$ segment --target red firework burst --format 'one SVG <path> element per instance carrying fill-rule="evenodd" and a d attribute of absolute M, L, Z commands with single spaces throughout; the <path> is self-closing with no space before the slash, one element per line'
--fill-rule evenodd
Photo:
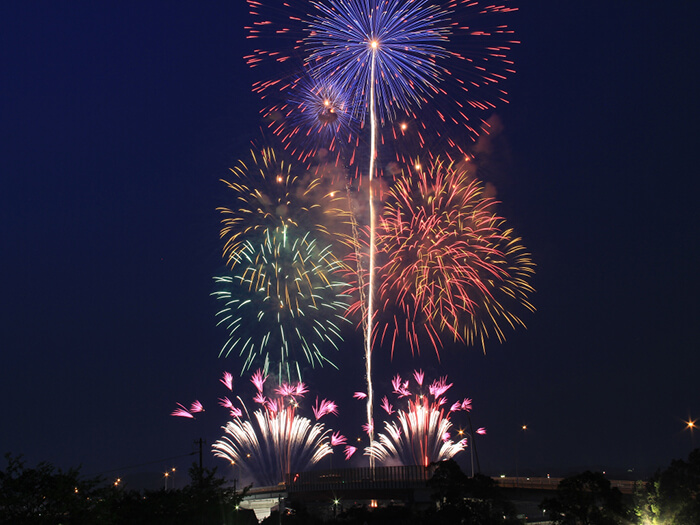
<path fill-rule="evenodd" d="M 510 308 L 535 310 L 527 298 L 534 290 L 529 282 L 535 268 L 529 255 L 511 229 L 506 229 L 504 219 L 495 213 L 496 201 L 483 195 L 483 185 L 463 167 L 438 161 L 425 171 L 418 168 L 410 176 L 399 179 L 388 193 L 377 237 L 377 255 L 382 262 L 378 269 L 376 329 L 372 337 L 391 342 L 392 354 L 403 333 L 413 353 L 418 353 L 422 342 L 429 342 L 438 355 L 445 338 L 484 348 L 486 339 L 494 334 L 499 341 L 504 340 L 504 327 L 524 324 Z"/>

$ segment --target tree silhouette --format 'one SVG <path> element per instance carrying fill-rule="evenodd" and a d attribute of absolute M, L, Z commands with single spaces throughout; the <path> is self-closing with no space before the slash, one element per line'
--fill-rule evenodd
<path fill-rule="evenodd" d="M 580 474 L 563 479 L 558 486 L 555 497 L 546 499 L 540 504 L 540 508 L 548 513 L 554 522 L 563 525 L 615 525 L 627 522 L 628 511 L 623 504 L 621 492 L 616 488 L 612 488 L 610 483 L 602 473 L 586 471 Z"/>

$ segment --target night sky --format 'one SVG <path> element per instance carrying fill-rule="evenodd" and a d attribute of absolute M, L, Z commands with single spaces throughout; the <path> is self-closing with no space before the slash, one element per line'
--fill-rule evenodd
<path fill-rule="evenodd" d="M 216 327 L 212 277 L 222 271 L 216 207 L 227 202 L 221 179 L 260 134 L 259 99 L 249 90 L 253 78 L 242 57 L 250 50 L 242 32 L 249 15 L 242 0 L 209 2 L 14 2 L 0 6 L 0 174 L 0 398 L 2 402 L 0 453 L 24 454 L 30 466 L 44 460 L 63 468 L 81 465 L 83 474 L 115 475 L 176 467 L 182 471 L 193 461 L 194 439 L 216 440 L 227 417 L 215 400 L 225 393 L 217 381 L 224 370 L 238 372 L 238 364 L 216 357 L 226 335 Z M 513 53 L 518 73 L 507 82 L 511 102 L 496 111 L 504 126 L 498 146 L 509 172 L 499 194 L 507 221 L 517 229 L 537 264 L 535 313 L 523 315 L 529 329 L 509 333 L 506 344 L 490 343 L 485 356 L 478 349 L 446 348 L 439 363 L 429 349 L 417 360 L 407 351 L 376 356 L 378 395 L 389 393 L 391 375 L 422 367 L 430 378 L 447 373 L 455 384 L 449 399 L 472 397 L 474 424 L 489 429 L 476 443 L 482 469 L 490 475 L 519 472 L 559 475 L 593 468 L 639 476 L 687 455 L 694 443 L 682 420 L 700 417 L 700 278 L 697 150 L 700 137 L 698 2 L 526 1 L 508 21 L 522 43 Z M 339 400 L 342 419 L 325 421 L 353 437 L 361 435 L 362 406 L 350 396 L 363 388 L 361 338 L 352 332 L 336 359 L 342 370 L 319 369 L 305 377 L 313 393 Z M 208 410 L 194 421 L 170 417 L 176 402 L 188 403 L 199 398 Z M 204 463 L 229 476 L 226 465 L 206 452 Z M 246 380 L 237 380 L 245 399 L 252 390 Z M 351 465 L 366 463 L 358 453 Z"/>

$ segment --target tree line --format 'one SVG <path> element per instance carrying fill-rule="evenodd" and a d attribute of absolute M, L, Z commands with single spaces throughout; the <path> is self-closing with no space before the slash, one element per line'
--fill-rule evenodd
<path fill-rule="evenodd" d="M 78 525 L 98 523 L 108 525 L 161 525 L 232 525 L 257 523 L 252 512 L 238 508 L 251 486 L 238 491 L 228 487 L 225 479 L 217 477 L 215 469 L 200 468 L 195 464 L 189 469 L 190 483 L 182 489 L 150 491 L 126 490 L 99 477 L 84 478 L 78 469 L 60 470 L 45 461 L 33 468 L 27 467 L 22 457 L 5 454 L 6 466 L 0 473 L 0 525 Z M 561 525 L 700 525 L 700 449 L 696 449 L 684 460 L 676 460 L 639 486 L 633 497 L 627 499 L 599 472 L 585 472 L 563 479 L 552 496 L 544 499 L 540 505 L 548 521 Z M 428 484 L 434 505 L 427 509 L 419 510 L 407 506 L 373 509 L 353 508 L 340 512 L 312 513 L 302 505 L 291 501 L 281 517 L 276 511 L 262 524 L 348 525 L 395 524 L 409 525 L 494 524 L 508 525 L 522 523 L 521 518 L 496 481 L 480 474 L 468 478 L 452 459 L 438 464 Z"/>

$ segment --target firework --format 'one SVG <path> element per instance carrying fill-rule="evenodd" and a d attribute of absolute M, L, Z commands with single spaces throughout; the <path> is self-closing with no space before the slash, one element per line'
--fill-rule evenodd
<path fill-rule="evenodd" d="M 366 370 L 367 386 L 367 425 L 371 444 L 373 439 L 372 409 L 373 397 L 371 358 L 375 319 L 376 261 L 375 255 L 377 244 L 374 179 L 382 173 L 377 168 L 379 142 L 384 143 L 385 136 L 378 136 L 382 127 L 390 122 L 398 122 L 403 114 L 415 119 L 417 109 L 434 113 L 444 125 L 453 124 L 458 129 L 476 135 L 481 124 L 473 125 L 470 114 L 492 109 L 496 99 L 504 100 L 505 93 L 495 85 L 513 70 L 506 54 L 513 42 L 509 31 L 502 25 L 495 25 L 489 30 L 481 30 L 475 26 L 483 19 L 513 10 L 503 5 L 481 5 L 479 1 L 459 0 L 432 3 L 427 0 L 310 0 L 299 5 L 300 13 L 289 12 L 290 26 L 280 28 L 261 18 L 248 28 L 249 38 L 258 39 L 262 45 L 246 58 L 251 66 L 257 66 L 269 59 L 281 64 L 289 57 L 265 48 L 265 41 L 291 36 L 295 53 L 305 53 L 305 64 L 313 78 L 329 80 L 346 90 L 351 102 L 349 107 L 362 127 L 369 127 L 369 164 L 366 176 L 369 181 L 369 226 L 367 292 L 362 296 Z M 448 41 L 489 42 L 488 47 L 478 44 L 484 51 L 480 54 L 463 54 L 447 48 Z M 264 96 L 270 89 L 287 89 L 283 81 L 264 81 L 253 88 Z M 251 14 L 259 18 L 265 10 L 263 4 L 256 0 L 248 0 Z M 452 63 L 465 66 L 466 74 L 455 74 L 447 66 Z M 304 38 L 295 38 L 291 27 L 301 23 Z M 358 288 L 364 293 L 363 275 L 360 267 Z M 483 93 L 492 89 L 496 92 L 495 99 L 484 97 Z M 449 144 L 464 153 L 459 145 L 461 138 L 456 142 L 450 139 Z M 447 88 L 457 85 L 456 93 L 450 94 Z M 397 154 L 396 160 L 405 160 L 404 156 Z M 480 15 L 472 20 L 469 14 Z"/>
<path fill-rule="evenodd" d="M 374 313 L 375 276 L 376 220 L 372 180 L 376 177 L 377 143 L 378 128 L 386 122 L 395 121 L 399 115 L 398 111 L 412 113 L 415 107 L 429 107 L 428 98 L 452 100 L 443 86 L 450 73 L 445 66 L 448 58 L 461 59 L 465 57 L 443 47 L 450 37 L 460 38 L 457 32 L 463 28 L 451 18 L 459 8 L 473 3 L 453 0 L 442 6 L 423 0 L 402 1 L 396 0 L 330 0 L 326 2 L 310 1 L 317 10 L 310 16 L 308 34 L 304 44 L 311 50 L 308 62 L 315 76 L 333 78 L 343 85 L 350 86 L 358 119 L 363 123 L 369 118 L 370 136 L 369 169 L 370 193 L 369 202 L 370 224 L 368 286 L 365 329 L 366 333 L 367 423 L 371 444 L 373 440 L 372 410 L 373 394 L 371 360 Z M 458 102 L 459 108 L 448 114 L 454 124 L 475 132 L 463 105 Z M 445 113 L 440 111 L 440 103 L 435 103 L 439 117 L 446 122 Z M 501 56 L 504 49 L 499 48 L 492 57 Z M 470 95 L 470 87 L 461 96 Z M 472 81 L 473 88 L 480 85 Z M 469 34 L 475 35 L 470 27 Z"/>
<path fill-rule="evenodd" d="M 353 115 L 348 91 L 327 78 L 315 78 L 305 73 L 288 84 L 280 95 L 281 100 L 265 108 L 262 112 L 272 132 L 279 137 L 288 153 L 305 164 L 315 161 L 317 163 L 330 162 L 340 164 L 341 160 L 352 159 L 354 150 L 359 146 L 357 135 L 358 124 Z"/>
<path fill-rule="evenodd" d="M 381 462 L 398 462 L 404 465 L 418 465 L 427 466 L 432 463 L 452 458 L 467 447 L 467 440 L 453 441 L 450 437 L 451 422 L 450 417 L 454 412 L 471 409 L 471 400 L 465 400 L 461 403 L 454 403 L 448 410 L 445 394 L 451 387 L 446 378 L 435 380 L 428 388 L 428 393 L 413 393 L 409 388 L 409 380 L 404 381 L 397 374 L 392 381 L 394 395 L 400 400 L 407 398 L 405 409 L 399 408 L 395 410 L 388 398 L 384 397 L 381 406 L 389 416 L 395 415 L 395 421 L 385 421 L 384 432 L 377 434 L 377 440 L 365 449 L 365 454 Z M 414 376 L 420 391 L 423 381 L 423 372 L 417 371 Z M 485 429 L 479 429 L 478 433 L 485 433 Z"/>
<path fill-rule="evenodd" d="M 315 8 L 307 18 L 308 32 L 303 44 L 309 53 L 307 62 L 317 77 L 335 79 L 349 90 L 354 98 L 352 106 L 361 122 L 365 121 L 374 103 L 381 128 L 390 123 L 396 123 L 405 130 L 408 121 L 434 120 L 430 114 L 434 114 L 443 125 L 430 127 L 441 134 L 453 126 L 457 130 L 468 130 L 474 138 L 481 127 L 481 114 L 494 108 L 497 102 L 505 101 L 506 93 L 497 85 L 514 71 L 507 54 L 515 43 L 510 32 L 503 23 L 502 14 L 515 10 L 506 6 L 463 0 L 437 2 L 426 0 L 333 0 L 321 2 L 313 0 L 309 3 Z M 398 140 L 395 129 L 383 135 L 386 140 L 391 133 Z"/>
<path fill-rule="evenodd" d="M 344 317 L 350 298 L 343 291 L 347 285 L 335 277 L 344 266 L 332 253 L 330 246 L 321 245 L 307 233 L 302 235 L 295 227 L 286 225 L 265 232 L 263 242 L 255 244 L 244 240 L 232 257 L 233 274 L 214 278 L 218 289 L 212 294 L 224 304 L 217 313 L 218 325 L 225 327 L 229 337 L 220 352 L 220 356 L 236 355 L 242 358 L 242 371 L 261 365 L 266 373 L 275 369 L 280 381 L 301 378 L 300 362 L 306 362 L 312 367 L 334 363 L 323 353 L 329 348 L 338 349 L 338 342 L 342 340 L 341 326 L 350 322 Z"/>
<path fill-rule="evenodd" d="M 483 196 L 483 186 L 464 169 L 458 169 L 455 165 L 437 162 L 427 170 L 420 169 L 396 183 L 387 196 L 377 240 L 378 257 L 383 260 L 378 269 L 378 299 L 377 326 L 372 337 L 390 341 L 392 352 L 403 333 L 413 353 L 418 353 L 422 342 L 427 342 L 438 352 L 446 338 L 485 348 L 486 339 L 493 335 L 501 342 L 505 336 L 504 327 L 515 327 L 524 323 L 512 309 L 535 310 L 527 298 L 533 289 L 529 282 L 534 272 L 534 266 L 520 240 L 495 212 L 496 201 Z M 359 309 L 362 305 L 355 303 L 350 311 Z"/>
<path fill-rule="evenodd" d="M 367 110 L 368 87 L 372 84 L 370 62 L 375 61 L 376 96 L 379 118 L 392 121 L 397 109 L 406 109 L 416 104 L 420 106 L 444 75 L 440 62 L 450 56 L 443 47 L 448 35 L 449 12 L 425 0 L 407 1 L 380 0 L 376 1 L 350 0 L 331 1 L 327 2 L 310 2 L 317 10 L 311 15 L 309 33 L 305 42 L 311 51 L 308 62 L 314 65 L 315 72 L 319 77 L 337 78 L 340 84 L 348 86 L 355 100 L 353 107 L 362 121 Z"/>
<path fill-rule="evenodd" d="M 311 174 L 297 171 L 271 148 L 264 148 L 259 152 L 252 150 L 248 161 L 241 160 L 231 170 L 233 177 L 231 181 L 223 181 L 230 190 L 231 205 L 217 208 L 222 215 L 220 236 L 224 241 L 223 255 L 229 266 L 233 266 L 242 259 L 238 255 L 243 244 L 250 239 L 259 239 L 271 230 L 288 227 L 301 228 L 314 232 L 318 236 L 352 245 L 351 237 L 343 234 L 343 224 L 348 223 L 344 191 L 332 188 L 329 182 Z"/>
<path fill-rule="evenodd" d="M 177 403 L 178 407 L 178 408 L 174 410 L 171 414 L 172 416 L 190 418 L 194 418 L 193 414 L 186 407 L 179 403 Z"/>
<path fill-rule="evenodd" d="M 252 419 L 243 419 L 243 413 L 250 414 L 241 400 L 243 410 L 223 427 L 225 435 L 213 444 L 214 455 L 225 459 L 239 466 L 251 476 L 258 485 L 268 486 L 277 484 L 284 481 L 289 473 L 305 470 L 333 452 L 332 448 L 346 443 L 345 437 L 328 429 L 322 423 L 314 422 L 298 414 L 300 402 L 307 390 L 303 383 L 283 384 L 276 388 L 272 396 L 266 396 L 264 392 L 265 375 L 259 369 L 251 379 L 257 390 L 254 400 L 260 407 L 254 411 Z M 332 403 L 334 410 L 325 413 L 337 413 L 334 403 L 324 399 L 321 404 L 325 406 Z"/>
<path fill-rule="evenodd" d="M 312 77 L 341 86 L 354 119 L 360 126 L 354 126 L 355 135 L 360 134 L 370 111 L 370 83 L 376 87 L 375 100 L 382 144 L 392 143 L 401 150 L 405 138 L 436 146 L 446 154 L 450 150 L 464 154 L 466 137 L 473 139 L 480 133 L 489 113 L 500 103 L 508 100 L 502 82 L 515 71 L 509 55 L 517 42 L 507 24 L 508 14 L 516 10 L 505 0 L 496 4 L 474 0 L 308 0 L 288 4 L 282 9 L 254 0 L 247 0 L 254 23 L 246 28 L 254 48 L 245 58 L 250 66 L 259 69 L 264 79 L 254 84 L 254 90 L 264 98 L 281 99 L 280 107 L 286 103 L 303 63 Z M 345 161 L 351 163 L 355 157 L 351 156 Z M 344 140 L 346 132 L 337 137 Z"/>

